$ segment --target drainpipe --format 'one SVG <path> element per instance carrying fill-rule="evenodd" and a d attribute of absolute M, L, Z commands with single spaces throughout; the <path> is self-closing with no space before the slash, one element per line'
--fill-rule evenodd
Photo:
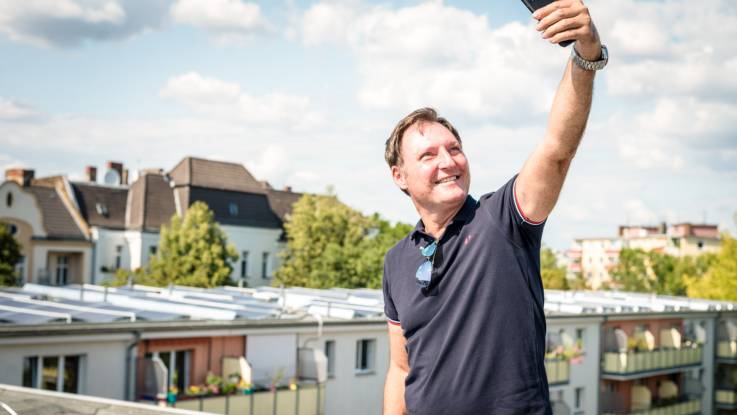
<path fill-rule="evenodd" d="M 97 241 L 93 241 L 92 245 L 91 262 L 91 284 L 96 284 L 96 276 L 95 278 L 96 270 L 96 245 Z"/>
<path fill-rule="evenodd" d="M 141 339 L 141 335 L 140 331 L 133 331 L 133 340 L 126 348 L 126 359 L 125 374 L 124 395 L 124 399 L 130 401 L 134 401 L 133 391 L 131 387 L 131 382 L 134 378 L 135 374 L 135 368 L 134 364 L 135 360 L 133 360 L 132 351 L 136 346 Z"/>
<path fill-rule="evenodd" d="M 320 314 L 316 313 L 311 313 L 312 316 L 315 317 L 318 323 L 318 328 L 317 337 L 313 337 L 307 338 L 304 342 L 302 348 L 306 348 L 308 343 L 315 340 L 319 341 L 320 340 L 322 336 L 323 322 L 322 317 Z"/>

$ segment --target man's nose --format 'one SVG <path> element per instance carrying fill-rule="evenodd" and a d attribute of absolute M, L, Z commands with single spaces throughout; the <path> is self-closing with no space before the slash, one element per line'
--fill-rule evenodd
<path fill-rule="evenodd" d="M 439 161 L 439 168 L 445 168 L 454 167 L 456 163 L 452 156 L 446 149 L 442 148 L 441 148 L 438 155 Z"/>

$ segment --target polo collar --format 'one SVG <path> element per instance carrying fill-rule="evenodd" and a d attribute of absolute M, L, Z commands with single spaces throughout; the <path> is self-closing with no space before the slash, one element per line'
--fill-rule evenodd
<path fill-rule="evenodd" d="M 475 209 L 477 202 L 471 195 L 467 195 L 466 199 L 462 207 L 456 214 L 448 226 L 458 223 L 466 223 L 472 216 L 472 214 Z M 411 238 L 415 240 L 419 238 L 426 237 L 432 238 L 432 236 L 426 233 L 424 224 L 420 218 L 411 234 Z"/>

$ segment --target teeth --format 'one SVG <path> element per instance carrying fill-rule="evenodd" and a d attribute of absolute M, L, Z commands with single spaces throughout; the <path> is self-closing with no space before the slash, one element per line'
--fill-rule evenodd
<path fill-rule="evenodd" d="M 446 183 L 458 179 L 459 176 L 451 176 L 444 179 L 440 180 L 435 183 L 439 184 Z"/>

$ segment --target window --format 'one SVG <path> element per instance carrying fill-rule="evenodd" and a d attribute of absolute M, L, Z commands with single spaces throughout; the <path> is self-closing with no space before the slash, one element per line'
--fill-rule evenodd
<path fill-rule="evenodd" d="M 325 342 L 325 354 L 327 358 L 327 374 L 329 378 L 335 378 L 335 341 L 330 340 Z"/>
<path fill-rule="evenodd" d="M 56 281 L 57 285 L 66 285 L 68 281 L 69 271 L 69 257 L 65 255 L 57 256 L 56 273 Z"/>
<path fill-rule="evenodd" d="M 114 268 L 116 270 L 122 267 L 122 256 L 123 246 L 121 245 L 116 245 L 115 249 L 115 253 Z"/>
<path fill-rule="evenodd" d="M 6 205 L 8 208 L 12 207 L 13 201 L 13 194 L 10 192 L 8 192 L 6 196 Z"/>
<path fill-rule="evenodd" d="M 25 256 L 21 255 L 18 261 L 15 266 L 16 277 L 22 282 L 25 281 Z"/>
<path fill-rule="evenodd" d="M 155 257 L 157 253 L 157 246 L 154 245 L 149 247 L 149 251 L 148 256 L 149 260 L 153 257 Z"/>
<path fill-rule="evenodd" d="M 376 343 L 376 339 L 362 339 L 357 341 L 356 346 L 356 374 L 369 373 L 373 373 L 374 369 L 374 364 Z"/>
<path fill-rule="evenodd" d="M 584 347 L 585 328 L 577 328 L 576 331 L 576 340 L 583 349 Z"/>
<path fill-rule="evenodd" d="M 249 255 L 249 251 L 242 251 L 241 258 L 241 264 L 240 277 L 244 279 L 248 277 L 248 271 Z"/>
<path fill-rule="evenodd" d="M 18 232 L 18 229 L 16 225 L 14 224 L 7 224 L 6 227 L 9 234 L 14 235 Z"/>
<path fill-rule="evenodd" d="M 698 241 L 697 245 L 698 249 L 702 250 L 704 246 L 704 242 L 702 241 Z"/>
<path fill-rule="evenodd" d="M 270 276 L 270 269 L 269 265 L 270 257 L 270 253 L 268 252 L 263 252 L 262 257 L 262 278 L 269 278 Z"/>
<path fill-rule="evenodd" d="M 24 358 L 23 367 L 23 386 L 61 392 L 75 393 L 79 393 L 81 388 L 81 377 L 83 356 L 77 355 L 70 356 L 33 356 Z"/>
<path fill-rule="evenodd" d="M 102 216 L 107 217 L 108 215 L 108 210 L 107 206 L 103 203 L 98 202 L 95 206 L 97 213 Z"/>
<path fill-rule="evenodd" d="M 582 387 L 579 387 L 575 388 L 575 409 L 582 409 L 582 408 L 584 404 L 584 388 Z"/>
<path fill-rule="evenodd" d="M 188 350 L 178 350 L 174 351 L 162 351 L 149 353 L 145 356 L 148 358 L 158 357 L 167 369 L 168 379 L 168 389 L 175 385 L 179 391 L 184 391 L 189 385 L 190 360 L 191 352 Z"/>
<path fill-rule="evenodd" d="M 232 216 L 237 216 L 239 211 L 238 206 L 236 203 L 232 202 L 230 203 L 229 204 L 229 214 Z"/>

